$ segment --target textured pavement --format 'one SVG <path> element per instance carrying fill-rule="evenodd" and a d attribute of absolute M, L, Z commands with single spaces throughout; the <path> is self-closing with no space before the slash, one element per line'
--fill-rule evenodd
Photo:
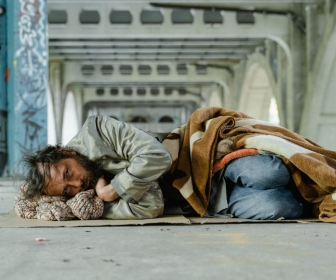
<path fill-rule="evenodd" d="M 0 279 L 127 279 L 270 279 L 333 279 L 335 275 L 336 245 L 335 240 L 336 224 L 318 223 L 261 223 L 259 224 L 176 225 L 157 225 L 135 226 L 56 228 L 0 228 Z M 0 180 L 0 209 L 2 214 L 11 210 L 16 190 L 11 185 L 11 180 Z M 47 239 L 41 243 L 35 240 L 39 237 Z"/>

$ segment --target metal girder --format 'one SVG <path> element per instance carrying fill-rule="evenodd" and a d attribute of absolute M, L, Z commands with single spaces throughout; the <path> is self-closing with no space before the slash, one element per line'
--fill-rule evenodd
<path fill-rule="evenodd" d="M 265 38 L 286 40 L 288 32 L 288 19 L 274 15 L 263 16 L 258 14 L 254 16 L 254 24 L 238 24 L 236 12 L 222 13 L 223 24 L 211 24 L 205 23 L 203 10 L 194 9 L 190 11 L 193 19 L 191 24 L 175 24 L 172 19 L 175 8 L 153 8 L 148 1 L 96 1 L 94 6 L 86 1 L 62 1 L 50 0 L 48 4 L 48 11 L 64 11 L 66 15 L 66 24 L 49 24 L 49 44 L 50 61 L 72 61 L 76 62 L 85 61 L 121 61 L 129 62 L 136 61 L 164 61 L 184 63 L 191 62 L 195 63 L 204 62 L 224 62 L 231 64 L 247 59 L 248 55 L 253 53 L 257 47 L 265 47 Z M 130 24 L 111 24 L 110 12 L 119 10 L 129 11 L 132 18 Z M 141 12 L 148 11 L 158 11 L 162 14 L 163 20 L 161 24 L 142 24 Z M 80 22 L 80 15 L 81 11 L 96 11 L 100 21 L 96 24 L 84 24 Z"/>
<path fill-rule="evenodd" d="M 98 40 L 92 41 L 84 40 L 51 40 L 49 50 L 50 60 L 83 60 L 87 59 L 96 60 L 106 59 L 113 60 L 188 60 L 192 59 L 201 60 L 220 60 L 225 59 L 238 60 L 245 59 L 248 54 L 254 51 L 256 47 L 263 45 L 265 40 L 255 39 L 246 40 L 242 39 L 218 40 L 202 40 L 198 39 L 178 40 L 160 38 L 162 39 L 130 40 Z"/>
<path fill-rule="evenodd" d="M 213 82 L 204 81 L 196 84 L 179 82 L 181 83 L 174 82 L 165 84 L 155 83 L 122 83 L 112 83 L 103 85 L 99 83 L 87 83 L 74 87 L 77 89 L 83 89 L 83 95 L 82 99 L 84 104 L 91 102 L 134 102 L 134 106 L 136 106 L 145 103 L 159 104 L 164 103 L 177 104 L 182 104 L 188 101 L 199 103 L 203 100 L 202 94 L 202 90 L 206 88 L 210 89 L 213 84 Z M 115 92 L 117 88 L 118 93 L 111 94 L 111 92 Z M 169 93 L 165 93 L 167 89 L 170 89 Z M 154 88 L 155 92 L 151 92 Z M 99 89 L 99 94 L 96 93 Z"/>
<path fill-rule="evenodd" d="M 155 60 L 163 60 L 167 61 L 170 60 L 174 61 L 177 60 L 183 61 L 194 60 L 230 60 L 237 61 L 246 58 L 246 55 L 219 55 L 221 54 L 215 55 L 200 55 L 194 54 L 178 55 L 180 54 L 166 55 L 155 56 L 149 55 L 139 55 L 135 54 L 125 55 L 93 55 L 83 54 L 81 55 L 51 55 L 49 60 L 78 60 L 82 61 L 87 60 L 102 60 L 107 61 L 105 60 L 133 61 L 137 61 L 144 60 L 142 61 Z"/>
<path fill-rule="evenodd" d="M 86 48 L 91 47 L 102 48 L 106 47 L 117 48 L 133 47 L 140 48 L 174 48 L 181 47 L 179 48 L 193 47 L 191 48 L 200 47 L 206 47 L 210 48 L 217 47 L 223 48 L 228 47 L 235 48 L 242 47 L 246 48 L 250 47 L 253 48 L 260 45 L 264 44 L 265 39 L 246 39 L 242 38 L 214 39 L 186 39 L 182 40 L 178 39 L 168 39 L 164 38 L 156 39 L 148 39 L 134 40 L 125 40 L 109 39 L 101 40 L 95 39 L 94 41 L 90 41 L 90 39 L 81 40 L 69 39 L 49 39 L 49 47 L 52 48 L 73 47 L 71 48 L 81 47 Z"/>
<path fill-rule="evenodd" d="M 106 49 L 80 48 L 76 49 L 72 48 L 67 48 L 57 49 L 53 48 L 49 50 L 50 60 L 81 60 L 90 59 L 99 60 L 103 59 L 116 60 L 175 60 L 183 58 L 184 59 L 195 59 L 199 60 L 202 59 L 206 60 L 235 59 L 235 60 L 244 59 L 251 50 L 249 49 L 209 49 L 205 48 L 201 49 L 160 49 L 142 49 L 132 48 L 128 49 L 122 48 L 118 49 L 114 48 Z"/>
<path fill-rule="evenodd" d="M 99 86 L 104 87 L 135 87 L 139 88 L 144 87 L 171 87 L 176 88 L 180 86 L 191 87 L 198 87 L 207 86 L 213 84 L 213 82 L 209 81 L 199 81 L 201 82 L 193 81 L 194 82 L 186 81 L 180 81 L 158 82 L 150 82 L 146 81 L 140 82 L 120 82 L 120 81 L 101 83 L 103 82 L 96 82 L 92 81 L 94 82 L 87 82 L 71 84 L 73 85 L 77 88 L 85 87 L 89 87 L 98 88 Z"/>
<path fill-rule="evenodd" d="M 178 38 L 182 39 L 190 37 L 207 38 L 234 38 L 238 37 L 243 38 L 266 38 L 275 36 L 283 38 L 287 36 L 288 30 L 288 19 L 280 16 L 271 16 L 255 15 L 255 21 L 254 25 L 239 24 L 236 19 L 236 12 L 230 12 L 225 13 L 223 24 L 204 24 L 203 17 L 203 12 L 199 10 L 192 10 L 193 20 L 192 24 L 173 24 L 171 20 L 173 9 L 166 8 L 161 9 L 164 19 L 162 24 L 151 25 L 142 24 L 140 18 L 141 12 L 145 9 L 153 9 L 147 1 L 128 3 L 120 3 L 95 1 L 94 5 L 90 3 L 81 1 L 73 2 L 67 2 L 49 1 L 48 10 L 65 10 L 67 14 L 67 20 L 66 24 L 49 24 L 49 39 L 64 38 L 88 38 L 88 33 L 90 38 L 149 38 L 162 37 L 162 33 L 167 38 Z M 132 22 L 129 24 L 115 25 L 110 23 L 109 16 L 110 12 L 115 9 L 129 10 L 132 16 Z M 80 12 L 84 10 L 93 10 L 97 11 L 100 17 L 98 24 L 81 24 L 79 21 Z"/>
<path fill-rule="evenodd" d="M 109 75 L 104 75 L 101 70 L 102 67 L 107 64 L 99 63 L 91 63 L 93 62 L 81 63 L 70 62 L 63 65 L 62 79 L 63 83 L 63 90 L 72 84 L 98 83 L 103 85 L 117 83 L 160 83 L 183 82 L 189 82 L 193 83 L 198 82 L 216 82 L 225 84 L 225 81 L 232 79 L 231 73 L 225 69 L 212 68 L 208 67 L 206 73 L 201 74 L 197 73 L 197 67 L 193 65 L 187 65 L 188 74 L 178 74 L 178 63 L 174 62 L 167 62 L 167 64 L 170 68 L 170 72 L 165 75 L 161 75 L 154 71 L 147 75 L 140 75 L 137 71 L 133 71 L 131 75 L 124 75 L 119 72 L 121 66 L 125 65 L 125 63 L 116 62 L 112 63 L 115 70 Z M 93 67 L 93 72 L 89 75 L 84 75 L 81 68 L 85 65 L 89 65 Z M 141 63 L 132 62 L 128 64 L 133 69 L 138 69 Z M 156 69 L 162 63 L 156 62 L 148 63 L 152 69 Z"/>
<path fill-rule="evenodd" d="M 83 84 L 82 87 L 84 89 L 83 104 L 92 101 L 100 101 L 105 102 L 109 101 L 113 102 L 120 101 L 130 101 L 130 99 L 134 102 L 153 102 L 157 103 L 164 102 L 174 102 L 182 103 L 185 101 L 191 101 L 200 102 L 202 98 L 201 94 L 201 90 L 206 87 L 210 88 L 213 84 L 205 81 L 204 83 L 201 83 L 197 86 L 193 86 L 182 84 L 175 84 L 175 88 L 173 85 L 168 85 L 169 88 L 172 88 L 172 92 L 168 94 L 165 94 L 164 91 L 167 87 L 162 86 L 164 85 L 149 86 L 145 83 L 136 86 L 132 84 L 123 85 L 117 84 L 104 85 L 96 84 L 96 88 L 93 83 L 88 86 L 87 84 Z M 110 92 L 111 88 L 120 90 L 120 94 L 111 96 Z M 144 89 L 145 93 L 138 94 L 137 89 Z M 97 89 L 103 90 L 101 94 L 97 95 Z M 153 89 L 157 90 L 154 96 L 151 92 L 152 88 Z"/>
<path fill-rule="evenodd" d="M 188 49 L 182 48 L 171 49 L 173 48 L 165 49 L 161 49 L 157 48 L 153 49 L 123 48 L 98 48 L 100 49 L 94 48 L 60 48 L 62 49 L 54 48 L 49 48 L 49 54 L 94 54 L 98 55 L 113 54 L 117 55 L 132 54 L 154 54 L 158 55 L 165 54 L 186 54 L 190 53 L 195 54 L 225 54 L 229 53 L 230 54 L 234 53 L 239 54 L 245 54 L 251 52 L 251 49 L 231 48 L 215 48 L 217 49 L 209 48 L 192 48 Z"/>

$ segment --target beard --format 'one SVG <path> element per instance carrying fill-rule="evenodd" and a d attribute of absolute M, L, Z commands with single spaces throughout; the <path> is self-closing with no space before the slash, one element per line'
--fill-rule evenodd
<path fill-rule="evenodd" d="M 91 160 L 87 157 L 83 155 L 76 152 L 76 155 L 71 156 L 71 158 L 75 159 L 79 165 L 80 165 L 87 171 L 87 175 L 83 178 L 83 181 L 89 181 L 89 184 L 83 186 L 82 190 L 80 191 L 84 191 L 90 189 L 94 189 L 97 183 L 99 178 L 103 176 L 103 170 L 100 164 L 95 162 Z"/>

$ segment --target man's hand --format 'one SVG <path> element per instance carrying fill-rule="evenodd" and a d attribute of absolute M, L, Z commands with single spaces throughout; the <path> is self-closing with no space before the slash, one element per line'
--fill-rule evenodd
<path fill-rule="evenodd" d="M 107 184 L 106 180 L 102 177 L 100 178 L 99 178 L 97 183 L 95 187 L 95 190 L 99 198 L 106 202 L 110 202 L 120 197 L 113 187 L 112 184 Z"/>

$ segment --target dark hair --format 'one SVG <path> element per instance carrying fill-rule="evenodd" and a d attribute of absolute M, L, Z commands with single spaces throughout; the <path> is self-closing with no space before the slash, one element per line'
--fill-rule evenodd
<path fill-rule="evenodd" d="M 68 155 L 62 152 L 63 146 L 59 145 L 49 145 L 31 154 L 25 155 L 22 158 L 21 162 L 24 168 L 24 172 L 26 173 L 25 180 L 28 186 L 28 187 L 25 193 L 26 198 L 38 197 L 43 194 L 43 189 L 45 185 L 45 179 L 50 176 L 50 165 L 56 164 L 60 160 L 63 158 L 69 157 Z"/>
<path fill-rule="evenodd" d="M 93 188 L 96 184 L 98 179 L 103 175 L 103 172 L 100 164 L 95 162 L 91 160 L 86 156 L 81 154 L 61 145 L 49 145 L 37 151 L 36 152 L 28 155 L 23 156 L 22 162 L 26 171 L 25 181 L 27 185 L 27 188 L 24 195 L 26 199 L 37 197 L 38 198 L 43 194 L 43 190 L 46 186 L 46 178 L 50 178 L 50 167 L 55 164 L 62 159 L 68 158 L 72 158 L 76 160 L 80 165 L 91 173 L 93 177 L 90 181 L 89 188 Z"/>

